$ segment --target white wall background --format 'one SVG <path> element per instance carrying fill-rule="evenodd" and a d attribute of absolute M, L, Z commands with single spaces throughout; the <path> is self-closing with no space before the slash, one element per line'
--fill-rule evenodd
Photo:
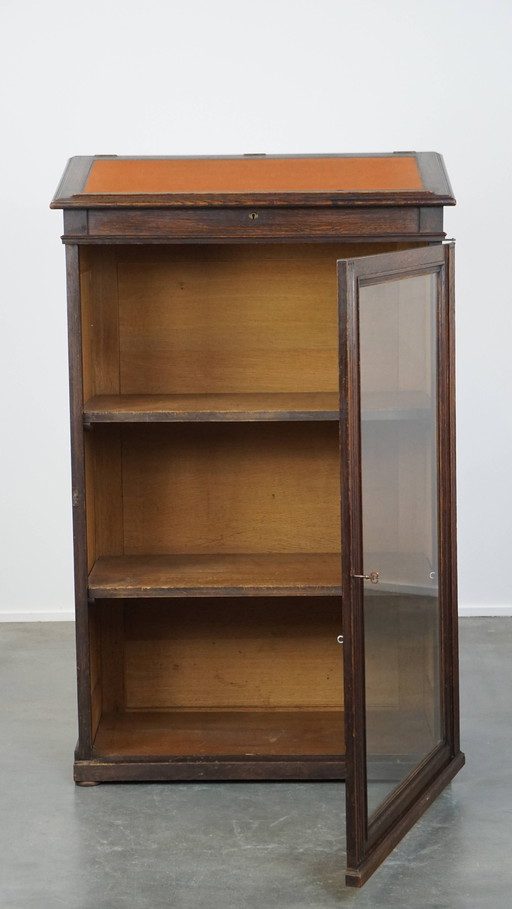
<path fill-rule="evenodd" d="M 91 0 L 80 4 L 62 0 L 2 0 L 0 9 L 1 143 L 0 197 L 1 201 L 0 368 L 1 409 L 0 620 L 71 618 L 72 574 L 64 267 L 60 214 L 47 209 L 68 157 L 77 154 L 191 154 L 379 152 L 403 149 L 442 151 L 459 204 L 446 212 L 447 231 L 458 240 L 458 415 L 460 603 L 465 614 L 512 614 L 511 542 L 512 538 L 512 294 L 510 228 L 512 205 L 512 3 L 508 0 L 339 0 L 178 0 Z"/>

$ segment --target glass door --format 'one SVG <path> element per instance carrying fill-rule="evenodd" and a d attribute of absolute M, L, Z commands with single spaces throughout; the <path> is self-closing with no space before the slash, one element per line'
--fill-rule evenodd
<path fill-rule="evenodd" d="M 450 286 L 453 247 L 435 246 L 339 262 L 340 314 L 341 450 L 348 454 L 342 468 L 342 575 L 344 630 L 347 766 L 347 884 L 361 885 L 462 765 L 457 733 L 456 650 L 456 607 L 453 480 L 454 446 L 452 357 L 453 327 Z"/>

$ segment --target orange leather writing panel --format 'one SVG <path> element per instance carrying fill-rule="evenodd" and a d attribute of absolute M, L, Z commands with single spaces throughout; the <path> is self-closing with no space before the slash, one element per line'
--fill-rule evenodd
<path fill-rule="evenodd" d="M 415 157 L 386 157 L 232 158 L 204 159 L 112 159 L 98 160 L 93 163 L 84 191 L 88 193 L 116 194 L 201 193 L 318 192 L 384 192 L 424 190 Z"/>

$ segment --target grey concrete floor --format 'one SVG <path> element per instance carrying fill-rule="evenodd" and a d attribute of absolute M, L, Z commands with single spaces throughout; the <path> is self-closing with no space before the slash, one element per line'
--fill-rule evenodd
<path fill-rule="evenodd" d="M 0 624 L 0 909 L 165 909 L 271 909 L 333 909 L 339 907 L 394 909 L 508 909 L 512 904 L 512 725 L 511 721 L 512 619 L 462 619 L 461 623 L 463 745 L 468 764 L 361 891 L 344 887 L 344 791 L 342 783 L 113 784 L 89 788 L 74 787 L 71 777 L 72 753 L 76 737 L 72 626 L 68 624 Z"/>

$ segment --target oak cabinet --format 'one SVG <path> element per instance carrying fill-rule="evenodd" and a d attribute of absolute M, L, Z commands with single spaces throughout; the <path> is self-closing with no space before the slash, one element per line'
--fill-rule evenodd
<path fill-rule="evenodd" d="M 201 158 L 72 158 L 51 206 L 63 209 L 68 276 L 79 718 L 74 778 L 80 783 L 121 780 L 346 779 L 348 884 L 360 885 L 463 764 L 458 739 L 454 472 L 453 246 L 443 242 L 443 206 L 455 203 L 440 155 L 408 152 L 389 155 Z"/>

